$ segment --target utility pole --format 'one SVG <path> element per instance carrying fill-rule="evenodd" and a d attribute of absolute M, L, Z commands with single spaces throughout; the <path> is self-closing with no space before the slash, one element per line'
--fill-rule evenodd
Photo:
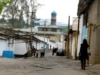
<path fill-rule="evenodd" d="M 70 56 L 70 52 L 69 45 L 70 47 L 69 43 L 70 45 L 69 41 L 70 42 L 69 40 L 69 36 L 70 24 L 70 16 L 68 16 L 68 34 L 67 45 L 67 57 L 69 60 Z"/>
<path fill-rule="evenodd" d="M 46 28 L 46 19 L 44 22 L 44 52 L 45 50 L 45 40 L 46 34 L 45 36 Z"/>
<path fill-rule="evenodd" d="M 70 28 L 70 16 L 68 16 L 68 31 Z"/>
<path fill-rule="evenodd" d="M 30 42 L 30 47 L 31 53 L 32 55 L 32 47 L 33 37 L 33 33 L 32 29 L 34 25 L 34 21 L 39 19 L 36 19 L 36 11 L 38 6 L 40 6 L 40 4 L 35 4 L 36 2 L 36 0 L 30 0 L 31 5 L 30 3 L 31 7 L 31 16 L 30 29 L 30 40 L 29 44 Z"/>
<path fill-rule="evenodd" d="M 32 5 L 31 3 L 32 8 L 31 17 L 30 30 L 30 44 L 31 54 L 32 56 L 32 47 L 33 37 L 33 33 L 32 29 L 34 25 L 34 21 L 36 18 L 35 19 L 36 12 L 36 8 L 34 2 L 34 0 L 33 1 Z"/>

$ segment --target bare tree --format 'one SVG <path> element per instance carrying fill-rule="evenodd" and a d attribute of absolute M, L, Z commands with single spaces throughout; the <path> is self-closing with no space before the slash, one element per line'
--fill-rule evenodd
<path fill-rule="evenodd" d="M 5 17 L 5 18 L 13 20 L 11 22 L 11 24 L 10 26 L 12 27 L 16 26 L 14 24 L 14 20 L 18 15 L 18 9 L 17 0 L 13 0 L 13 2 L 9 5 L 6 6 L 3 12 L 3 14 Z"/>

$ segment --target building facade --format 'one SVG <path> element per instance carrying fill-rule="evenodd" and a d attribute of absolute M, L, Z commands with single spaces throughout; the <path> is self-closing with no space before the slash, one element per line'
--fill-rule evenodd
<path fill-rule="evenodd" d="M 44 42 L 45 40 L 45 38 L 49 38 L 50 41 L 55 43 L 60 42 L 64 42 L 62 41 L 63 37 L 63 34 L 61 28 L 56 25 L 56 22 L 57 18 L 56 20 L 57 14 L 54 10 L 52 13 L 51 11 L 51 24 L 50 25 L 46 25 L 46 21 L 45 20 L 44 25 L 38 27 L 38 31 L 35 32 L 35 34 L 40 36 L 43 37 L 44 37 Z"/>
<path fill-rule="evenodd" d="M 66 46 L 66 52 L 67 56 L 66 54 L 67 58 L 76 59 L 77 59 L 77 51 L 78 37 L 78 18 L 77 17 L 73 17 L 72 28 L 69 29 L 68 34 L 69 35 L 65 36 L 66 41 L 65 39 L 66 43 L 65 44 Z"/>
<path fill-rule="evenodd" d="M 100 63 L 100 45 L 99 47 L 100 43 L 100 38 L 99 40 L 100 36 L 100 0 L 79 0 L 78 9 L 78 14 L 79 20 L 81 20 L 81 16 L 83 16 L 83 21 L 82 19 L 83 23 L 82 25 L 84 26 L 84 24 L 86 28 L 84 29 L 86 29 L 85 32 L 87 30 L 86 34 L 87 33 L 88 34 L 87 39 L 90 46 L 90 48 L 89 48 L 91 53 L 90 60 L 91 65 L 92 64 L 96 64 Z"/>

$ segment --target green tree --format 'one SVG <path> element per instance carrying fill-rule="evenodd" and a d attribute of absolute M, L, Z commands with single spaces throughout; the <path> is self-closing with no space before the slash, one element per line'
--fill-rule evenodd
<path fill-rule="evenodd" d="M 8 4 L 6 3 L 11 3 L 13 1 L 11 0 L 0 0 L 0 15 L 3 9 L 3 7 L 4 7 Z"/>

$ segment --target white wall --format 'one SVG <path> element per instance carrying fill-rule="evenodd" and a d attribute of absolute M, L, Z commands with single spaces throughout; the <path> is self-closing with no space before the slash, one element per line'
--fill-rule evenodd
<path fill-rule="evenodd" d="M 15 40 L 11 38 L 12 39 L 7 40 L 8 48 L 6 49 L 13 51 L 14 51 L 15 44 L 14 43 Z"/>
<path fill-rule="evenodd" d="M 72 59 L 75 59 L 75 37 L 73 37 L 72 40 Z"/>
<path fill-rule="evenodd" d="M 61 38 L 61 42 L 53 42 L 48 39 L 50 38 L 45 37 L 45 38 L 44 40 L 44 36 L 34 36 L 37 38 L 41 40 L 42 41 L 46 40 L 45 41 L 49 46 L 49 50 L 50 48 L 50 44 L 51 46 L 51 48 L 56 47 L 58 47 L 60 49 L 64 49 L 65 48 L 64 45 L 65 47 L 64 42 L 64 36 L 62 34 Z M 44 43 L 40 43 L 40 45 L 38 42 L 37 49 L 42 49 L 40 48 L 44 46 Z M 34 44 L 33 44 L 34 46 L 36 45 Z"/>
<path fill-rule="evenodd" d="M 40 50 L 42 46 L 43 48 L 44 44 L 43 42 L 37 42 L 37 44 L 34 40 L 33 45 L 37 50 Z"/>
<path fill-rule="evenodd" d="M 16 40 L 15 43 L 15 47 L 14 54 L 24 55 L 28 50 L 28 47 L 24 41 L 20 40 Z"/>
<path fill-rule="evenodd" d="M 79 22 L 79 31 L 78 42 L 78 46 L 77 53 L 77 57 L 79 55 L 80 47 L 80 46 L 82 42 L 82 33 L 83 21 L 83 14 L 81 14 Z"/>
<path fill-rule="evenodd" d="M 34 36 L 37 38 L 41 40 L 42 41 L 46 40 L 45 41 L 48 45 L 49 43 L 49 48 L 51 44 L 51 46 L 52 48 L 56 46 L 55 43 L 50 41 L 48 37 L 47 39 L 46 36 L 44 40 L 44 36 Z M 39 48 L 43 47 L 44 44 L 42 43 L 39 44 L 40 47 L 37 48 Z"/>
<path fill-rule="evenodd" d="M 1 57 L 4 50 L 8 50 L 8 44 L 6 40 L 0 40 L 0 55 Z"/>

